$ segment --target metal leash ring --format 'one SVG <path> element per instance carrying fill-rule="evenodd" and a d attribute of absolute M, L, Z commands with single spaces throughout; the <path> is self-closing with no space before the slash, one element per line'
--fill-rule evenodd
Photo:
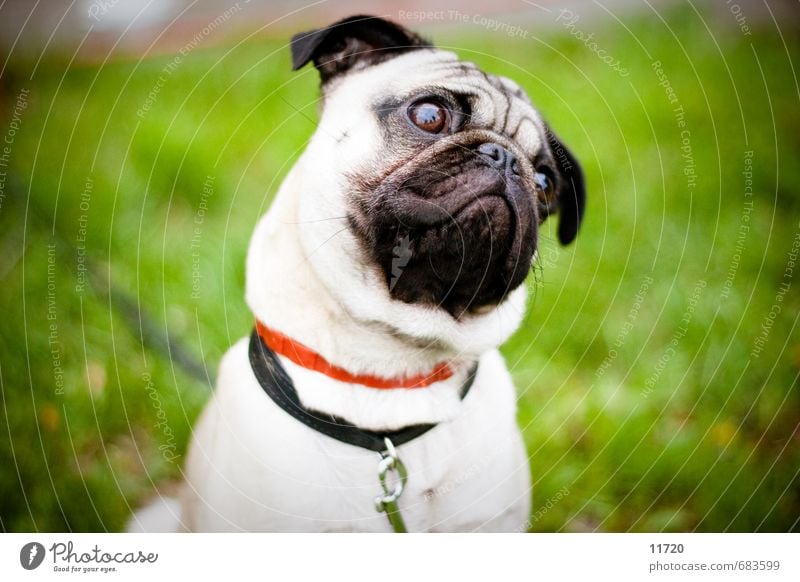
<path fill-rule="evenodd" d="M 378 465 L 378 474 L 383 494 L 376 496 L 375 501 L 375 507 L 378 512 L 385 512 L 395 532 L 406 532 L 405 525 L 400 514 L 397 503 L 405 488 L 408 476 L 406 468 L 398 456 L 395 447 L 388 437 L 384 439 L 386 450 L 382 453 Z M 391 492 L 387 483 L 387 476 L 394 477 L 394 483 Z"/>
<path fill-rule="evenodd" d="M 397 459 L 390 457 L 383 457 L 379 463 L 379 479 L 384 493 L 375 497 L 376 509 L 379 511 L 385 511 L 385 504 L 393 503 L 397 501 L 402 494 L 407 480 L 407 472 L 403 463 Z M 387 485 L 387 477 L 390 473 L 394 473 L 395 481 L 391 492 Z"/>

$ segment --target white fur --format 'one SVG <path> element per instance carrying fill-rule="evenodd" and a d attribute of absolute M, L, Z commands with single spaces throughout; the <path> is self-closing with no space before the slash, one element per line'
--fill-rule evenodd
<path fill-rule="evenodd" d="M 380 390 L 342 383 L 282 359 L 304 406 L 344 418 L 367 429 L 391 429 L 418 423 L 441 423 L 427 434 L 397 449 L 409 472 L 408 486 L 399 504 L 410 531 L 515 531 L 524 527 L 530 508 L 530 480 L 527 456 L 515 421 L 516 399 L 511 379 L 496 348 L 518 327 L 526 305 L 523 285 L 490 312 L 457 320 L 441 309 L 393 301 L 379 272 L 363 262 L 359 244 L 342 219 L 347 211 L 344 173 L 383 162 L 372 146 L 381 140 L 375 117 L 365 113 L 372 98 L 389 90 L 405 91 L 414 77 L 420 84 L 434 82 L 437 76 L 426 73 L 433 64 L 455 59 L 449 52 L 422 50 L 347 76 L 326 92 L 326 105 L 317 133 L 282 185 L 271 208 L 254 232 L 247 261 L 247 303 L 256 318 L 320 353 L 327 360 L 350 371 L 391 376 L 425 372 L 441 361 L 452 361 L 458 373 L 450 379 L 423 389 Z M 377 454 L 324 436 L 293 419 L 263 392 L 250 368 L 245 339 L 231 348 L 221 364 L 217 388 L 196 427 L 190 449 L 181 499 L 181 516 L 166 529 L 199 531 L 247 530 L 270 531 L 391 531 L 386 516 L 375 511 L 372 499 L 378 494 Z M 467 368 L 478 358 L 481 366 L 471 391 L 463 401 L 458 396 Z M 342 147 L 333 140 L 345 130 L 353 134 Z M 159 523 L 140 514 L 140 530 Z"/>
<path fill-rule="evenodd" d="M 159 495 L 153 499 L 146 505 L 138 510 L 127 526 L 126 533 L 169 532 L 183 530 L 181 503 L 179 499 Z"/>

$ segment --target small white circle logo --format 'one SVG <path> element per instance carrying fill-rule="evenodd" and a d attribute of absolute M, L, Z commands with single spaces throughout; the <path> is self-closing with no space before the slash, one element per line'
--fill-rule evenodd
<path fill-rule="evenodd" d="M 30 542 L 23 546 L 20 552 L 20 562 L 23 568 L 27 570 L 32 570 L 41 565 L 45 557 L 45 549 L 42 544 L 35 542 Z"/>

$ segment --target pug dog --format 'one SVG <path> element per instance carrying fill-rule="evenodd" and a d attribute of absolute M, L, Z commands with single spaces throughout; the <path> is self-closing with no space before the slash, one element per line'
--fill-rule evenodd
<path fill-rule="evenodd" d="M 525 280 L 536 258 L 539 227 L 550 214 L 559 213 L 558 238 L 563 245 L 574 240 L 584 212 L 585 194 L 581 168 L 514 81 L 491 74 L 386 19 L 359 15 L 294 37 L 290 46 L 294 71 L 312 62 L 321 80 L 321 116 L 315 133 L 254 231 L 247 258 L 246 299 L 256 321 L 256 332 L 234 345 L 222 360 L 217 386 L 193 433 L 181 490 L 175 498 L 162 498 L 133 515 L 130 531 L 363 531 L 368 532 L 525 531 L 531 505 L 530 467 L 516 416 L 516 392 L 498 347 L 518 328 L 526 308 Z"/>

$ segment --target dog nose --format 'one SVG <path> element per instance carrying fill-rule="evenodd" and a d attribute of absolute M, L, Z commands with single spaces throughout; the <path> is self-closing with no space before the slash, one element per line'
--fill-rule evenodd
<path fill-rule="evenodd" d="M 489 159 L 492 166 L 498 169 L 505 169 L 506 172 L 510 172 L 515 175 L 519 175 L 519 168 L 517 159 L 515 155 L 502 146 L 496 143 L 483 143 L 476 150 Z"/>

